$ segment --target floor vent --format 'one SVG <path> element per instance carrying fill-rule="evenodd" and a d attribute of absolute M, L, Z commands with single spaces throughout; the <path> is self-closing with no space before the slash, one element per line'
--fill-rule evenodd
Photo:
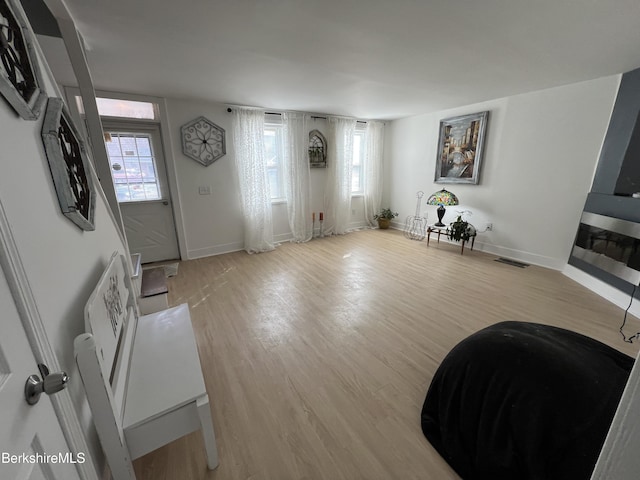
<path fill-rule="evenodd" d="M 513 266 L 521 268 L 525 268 L 529 266 L 529 264 L 524 263 L 509 259 L 500 257 L 500 258 L 496 259 L 495 261 L 507 264 Z"/>

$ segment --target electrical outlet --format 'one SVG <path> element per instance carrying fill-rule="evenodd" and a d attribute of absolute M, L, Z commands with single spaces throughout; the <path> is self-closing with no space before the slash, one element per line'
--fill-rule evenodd
<path fill-rule="evenodd" d="M 210 186 L 199 186 L 198 191 L 200 195 L 209 195 L 211 194 L 211 190 Z"/>
<path fill-rule="evenodd" d="M 493 227 L 493 224 L 491 223 L 487 223 L 486 226 L 486 231 L 492 231 Z"/>

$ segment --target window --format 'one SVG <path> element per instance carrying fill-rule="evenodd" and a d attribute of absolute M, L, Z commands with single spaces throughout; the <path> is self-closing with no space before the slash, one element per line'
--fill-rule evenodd
<path fill-rule="evenodd" d="M 266 123 L 264 130 L 264 141 L 265 155 L 271 200 L 281 200 L 285 197 L 283 185 L 283 129 L 282 125 Z"/>
<path fill-rule="evenodd" d="M 364 163 L 365 141 L 365 130 L 356 130 L 354 135 L 353 146 L 352 174 L 351 189 L 352 194 L 360 194 L 364 193 L 364 186 L 363 177 Z"/>
<path fill-rule="evenodd" d="M 264 147 L 268 181 L 270 190 L 270 197 L 273 202 L 283 201 L 285 199 L 284 182 L 284 167 L 283 163 L 284 153 L 284 129 L 282 124 L 278 123 L 278 119 L 271 118 L 265 121 L 264 134 Z M 362 195 L 364 192 L 364 180 L 365 138 L 365 129 L 355 130 L 353 141 L 352 175 L 351 182 L 351 193 L 354 195 Z"/>
<path fill-rule="evenodd" d="M 156 200 L 162 200 L 150 135 L 115 132 L 106 132 L 105 137 L 105 144 L 107 151 L 118 202 L 132 202 Z"/>
<path fill-rule="evenodd" d="M 100 117 L 113 117 L 139 119 L 148 120 L 158 120 L 158 109 L 157 104 L 150 102 L 125 100 L 112 98 L 96 97 L 96 102 Z M 79 113 L 84 116 L 84 107 L 81 96 L 75 96 Z"/>

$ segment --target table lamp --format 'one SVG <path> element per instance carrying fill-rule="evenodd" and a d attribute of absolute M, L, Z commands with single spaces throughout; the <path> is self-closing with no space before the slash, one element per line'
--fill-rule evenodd
<path fill-rule="evenodd" d="M 429 197 L 427 201 L 427 205 L 439 205 L 437 210 L 438 222 L 433 225 L 440 227 L 444 227 L 445 225 L 442 221 L 446 210 L 444 205 L 448 206 L 457 205 L 459 204 L 458 198 L 454 194 L 450 192 L 445 189 L 443 189 L 434 193 Z"/>

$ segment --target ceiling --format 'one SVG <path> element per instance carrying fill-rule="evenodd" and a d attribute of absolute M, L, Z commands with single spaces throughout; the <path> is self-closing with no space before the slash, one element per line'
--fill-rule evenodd
<path fill-rule="evenodd" d="M 319 0 L 108 0 L 64 0 L 88 46 L 87 57 L 96 89 L 179 98 L 201 99 L 230 104 L 384 119 L 404 117 L 591 79 L 628 71 L 640 66 L 640 2 L 636 0 Z"/>

